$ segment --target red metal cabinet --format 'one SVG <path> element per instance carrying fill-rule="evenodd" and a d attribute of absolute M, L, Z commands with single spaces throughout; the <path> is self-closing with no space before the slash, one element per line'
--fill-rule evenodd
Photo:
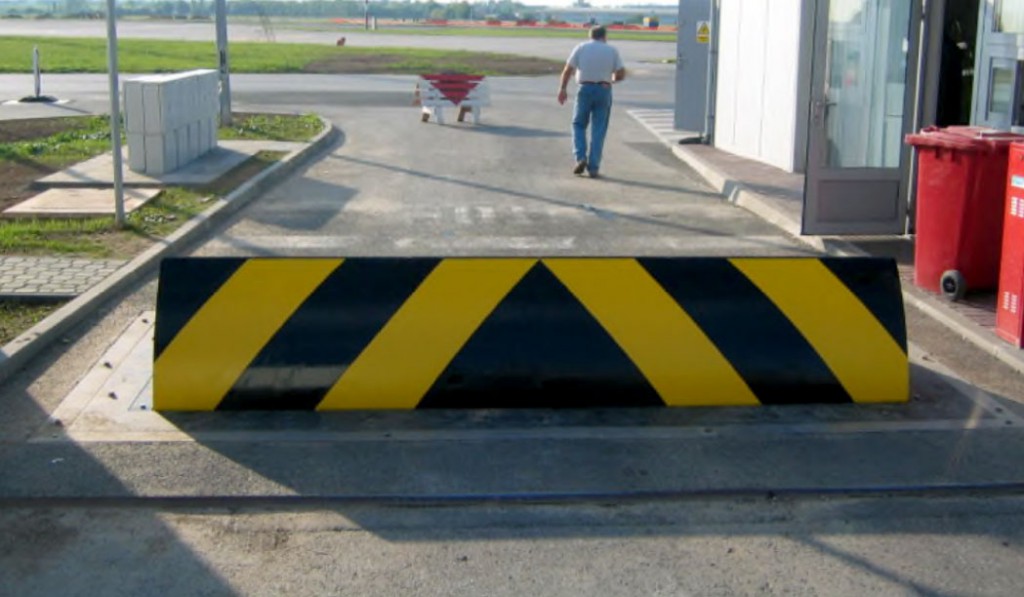
<path fill-rule="evenodd" d="M 1004 220 L 997 314 L 997 334 L 1020 348 L 1024 334 L 1024 323 L 1022 297 L 1024 293 L 1024 143 L 1013 143 L 1010 150 L 1005 202 Z"/>

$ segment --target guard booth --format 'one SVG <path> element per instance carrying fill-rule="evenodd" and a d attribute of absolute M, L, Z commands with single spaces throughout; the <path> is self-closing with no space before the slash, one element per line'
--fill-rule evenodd
<path fill-rule="evenodd" d="M 802 229 L 805 234 L 902 234 L 912 230 L 915 168 L 912 150 L 903 141 L 905 135 L 930 125 L 975 125 L 1024 133 L 1024 0 L 774 0 L 767 2 L 712 0 L 713 97 L 714 145 L 722 150 L 804 176 Z M 683 12 L 702 3 L 680 0 L 680 53 L 689 52 L 683 42 L 693 43 L 694 31 L 684 33 Z M 677 92 L 676 110 L 692 110 L 697 100 Z"/>

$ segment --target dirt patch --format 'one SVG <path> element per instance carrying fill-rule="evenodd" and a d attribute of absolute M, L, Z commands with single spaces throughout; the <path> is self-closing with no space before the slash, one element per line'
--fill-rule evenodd
<path fill-rule="evenodd" d="M 323 74 L 378 74 L 382 73 L 407 74 L 418 74 L 432 72 L 430 67 L 419 68 L 409 65 L 409 58 L 404 56 L 383 54 L 354 54 L 341 54 L 307 64 L 303 72 Z M 473 55 L 459 56 L 457 68 L 451 70 L 468 73 L 487 73 L 500 72 L 504 75 L 513 76 L 535 76 L 560 73 L 562 68 L 560 63 L 540 58 L 481 54 Z"/>
<path fill-rule="evenodd" d="M 30 187 L 33 182 L 74 164 L 78 160 L 70 160 L 65 163 L 46 163 L 29 159 L 24 160 L 0 160 L 0 212 L 31 197 L 40 191 Z M 82 119 L 75 117 L 66 118 L 47 118 L 6 121 L 0 122 L 0 143 L 15 143 L 43 138 L 75 128 Z"/>
<path fill-rule="evenodd" d="M 33 303 L 13 301 L 2 301 L 0 305 L 0 346 L 5 345 L 19 335 L 47 317 L 62 306 L 64 302 Z M 4 542 L 0 540 L 0 555 L 4 552 Z"/>
<path fill-rule="evenodd" d="M 64 118 L 46 118 L 0 121 L 0 143 L 9 143 L 30 140 L 48 136 L 65 131 L 74 126 L 76 122 L 81 120 L 77 117 L 68 117 Z"/>

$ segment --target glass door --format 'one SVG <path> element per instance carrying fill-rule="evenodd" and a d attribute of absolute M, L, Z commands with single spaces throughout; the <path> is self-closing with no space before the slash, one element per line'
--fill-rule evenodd
<path fill-rule="evenodd" d="M 803 223 L 804 234 L 883 234 L 904 233 L 906 223 L 906 187 L 902 168 L 909 154 L 902 140 L 910 125 L 913 95 L 908 76 L 909 66 L 916 61 L 916 31 L 911 25 L 919 20 L 918 2 L 914 0 L 819 0 L 816 18 L 807 168 Z"/>
<path fill-rule="evenodd" d="M 977 53 L 974 124 L 1021 133 L 1024 129 L 1024 108 L 1021 104 L 1024 99 L 1024 70 L 1020 59 L 1024 54 L 1024 0 L 991 0 L 982 4 L 980 20 L 979 49 Z"/>

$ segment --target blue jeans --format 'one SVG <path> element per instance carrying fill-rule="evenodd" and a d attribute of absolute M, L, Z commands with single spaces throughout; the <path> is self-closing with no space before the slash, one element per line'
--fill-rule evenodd
<path fill-rule="evenodd" d="M 588 160 L 588 171 L 594 172 L 599 169 L 602 156 L 603 146 L 609 123 L 612 101 L 612 94 L 611 87 L 593 84 L 580 85 L 574 104 L 573 133 L 574 156 L 576 161 Z M 588 157 L 586 129 L 591 124 L 591 133 L 590 148 Z"/>

